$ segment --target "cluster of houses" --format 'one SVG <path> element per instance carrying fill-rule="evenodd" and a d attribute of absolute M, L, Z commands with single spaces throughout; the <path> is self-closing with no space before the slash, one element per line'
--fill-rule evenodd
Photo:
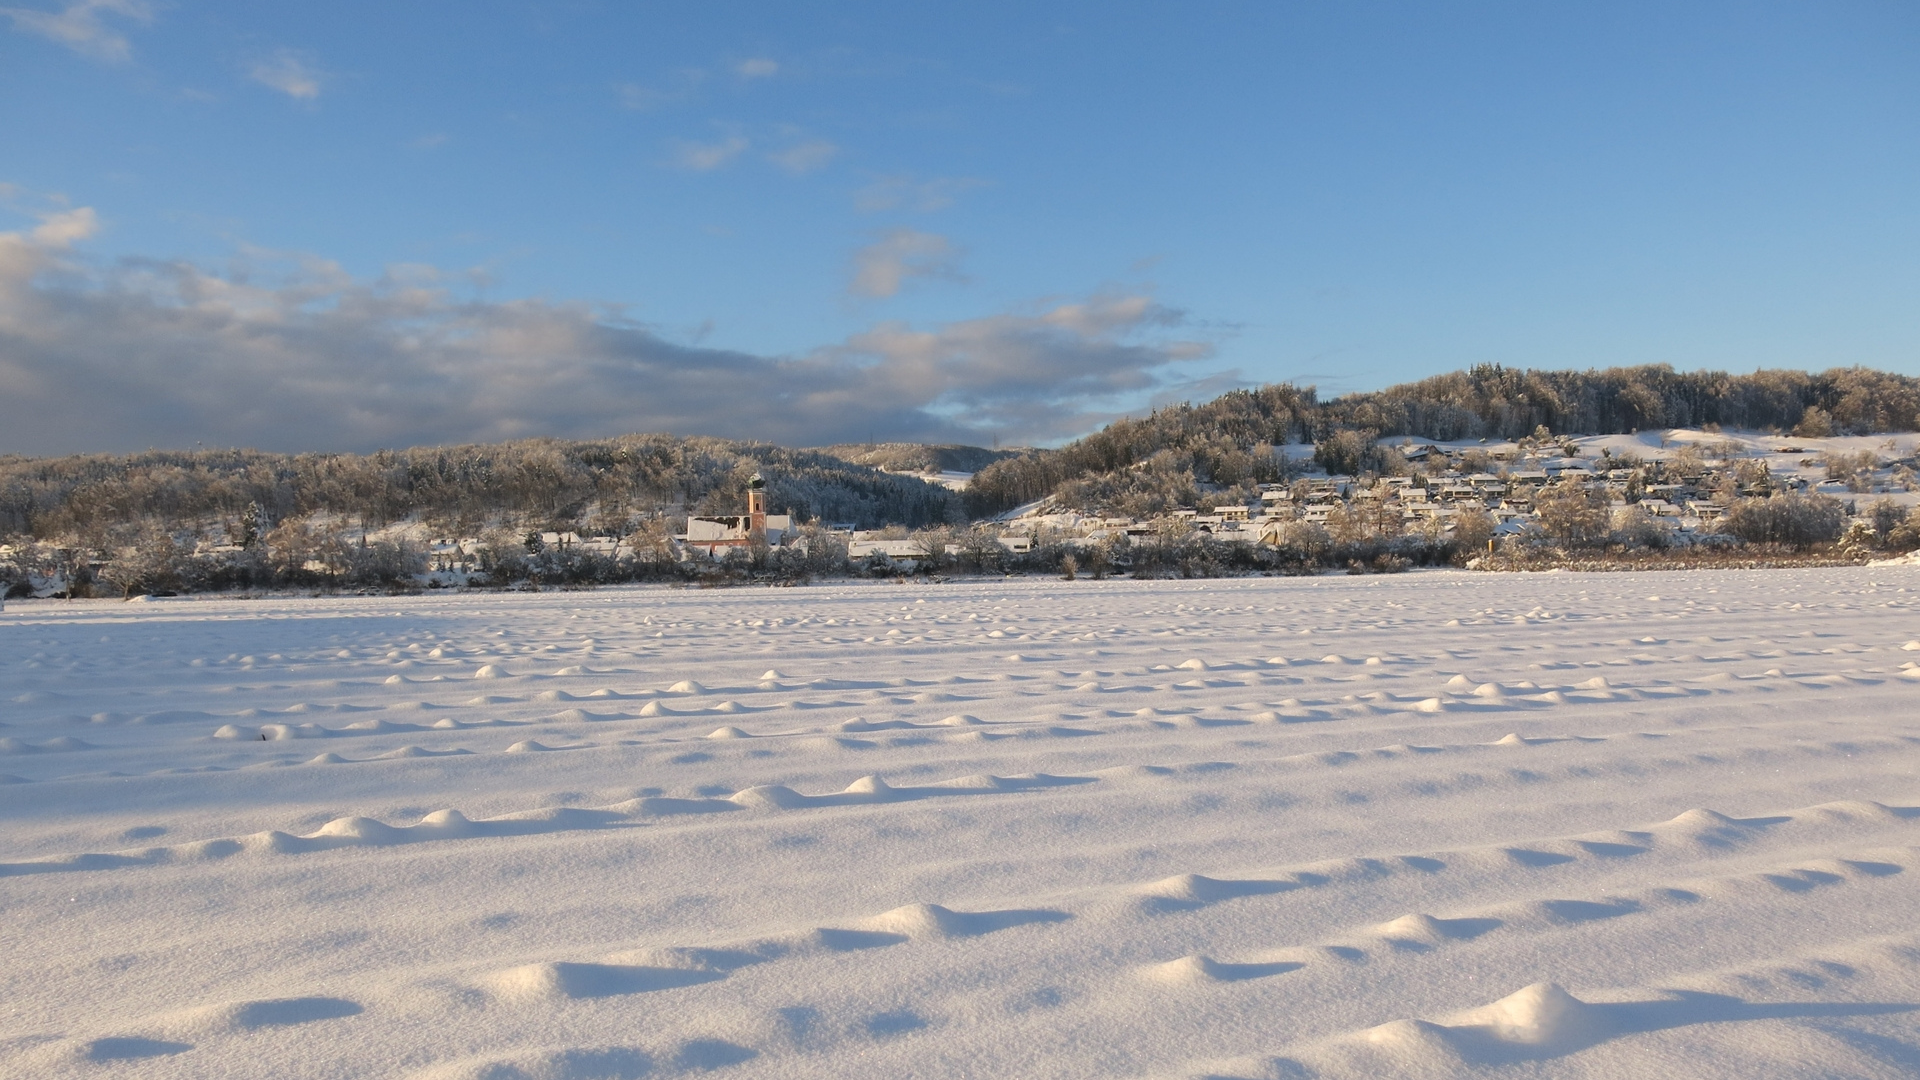
<path fill-rule="evenodd" d="M 1151 520 L 1060 514 L 1042 506 L 1025 519 L 1070 531 L 1092 542 L 1123 535 L 1143 537 L 1164 531 L 1170 523 L 1211 534 L 1216 539 L 1277 545 L 1287 527 L 1302 521 L 1324 524 L 1339 510 L 1365 509 L 1373 522 L 1398 520 L 1403 531 L 1425 528 L 1447 529 L 1462 511 L 1482 511 L 1492 517 L 1496 536 L 1526 532 L 1537 520 L 1534 500 L 1550 485 L 1572 483 L 1602 494 L 1615 508 L 1635 504 L 1659 524 L 1677 532 L 1713 533 L 1731 497 L 1765 496 L 1776 492 L 1835 487 L 1804 476 L 1773 474 L 1762 461 L 1745 470 L 1706 466 L 1687 468 L 1660 466 L 1611 467 L 1612 461 L 1571 456 L 1522 458 L 1511 450 L 1481 454 L 1500 471 L 1472 471 L 1465 467 L 1466 455 L 1429 445 L 1400 448 L 1403 457 L 1416 465 L 1416 475 L 1387 477 L 1321 476 L 1259 486 L 1259 505 L 1224 505 L 1208 510 L 1181 508 Z M 1502 457 L 1517 459 L 1515 468 L 1497 464 Z M 1024 522 L 1017 518 L 1008 528 L 1020 529 Z"/>

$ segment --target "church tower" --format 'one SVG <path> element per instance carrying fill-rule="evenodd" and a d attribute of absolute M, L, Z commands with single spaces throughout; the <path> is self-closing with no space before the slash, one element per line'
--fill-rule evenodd
<path fill-rule="evenodd" d="M 747 506 L 750 534 L 764 536 L 766 529 L 766 495 L 764 479 L 757 472 L 749 478 L 747 489 Z"/>

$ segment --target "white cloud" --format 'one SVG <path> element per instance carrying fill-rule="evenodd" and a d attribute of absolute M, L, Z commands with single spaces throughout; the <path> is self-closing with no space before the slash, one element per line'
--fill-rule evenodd
<path fill-rule="evenodd" d="M 775 60 L 764 58 L 751 58 L 739 62 L 735 67 L 736 74 L 743 78 L 768 78 L 777 75 L 780 70 L 780 65 Z"/>
<path fill-rule="evenodd" d="M 905 228 L 889 230 L 873 243 L 854 252 L 852 277 L 848 289 L 853 295 L 881 298 L 895 296 L 908 281 L 917 278 L 959 279 L 957 260 L 959 252 L 946 237 Z"/>
<path fill-rule="evenodd" d="M 0 393 L 10 419 L 0 430 L 0 453 L 123 451 L 149 446 L 242 445 L 285 450 L 358 449 L 530 436 L 595 437 L 637 431 L 672 431 L 815 445 L 869 438 L 1042 441 L 1080 433 L 1178 379 L 1175 373 L 1209 354 L 1206 345 L 1177 339 L 1181 317 L 1143 297 L 1105 297 L 923 328 L 890 322 L 805 354 L 768 356 L 677 343 L 586 305 L 536 301 L 486 302 L 456 296 L 432 267 L 403 267 L 369 283 L 319 258 L 286 259 L 277 279 L 256 267 L 224 277 L 185 263 L 129 259 L 106 269 L 85 263 L 68 247 L 95 226 L 90 209 L 49 213 L 32 232 L 0 233 Z"/>
<path fill-rule="evenodd" d="M 675 163 L 683 169 L 700 172 L 711 171 L 725 166 L 746 150 L 750 144 L 746 138 L 735 135 L 716 143 L 703 143 L 683 142 L 676 145 L 674 157 Z"/>
<path fill-rule="evenodd" d="M 152 6 L 145 0 L 75 0 L 57 11 L 7 7 L 0 10 L 18 29 L 50 39 L 83 54 L 110 61 L 123 61 L 129 58 L 131 50 L 128 40 L 104 21 L 103 16 L 111 14 L 143 23 L 152 21 Z"/>
<path fill-rule="evenodd" d="M 837 155 L 839 148 L 831 142 L 816 139 L 802 142 L 782 150 L 769 153 L 767 158 L 784 171 L 794 175 L 804 175 L 824 167 Z"/>
<path fill-rule="evenodd" d="M 875 181 L 855 193 L 855 209 L 867 212 L 880 212 L 899 209 L 929 212 L 949 207 L 961 193 L 971 189 L 986 186 L 986 181 L 972 178 L 934 178 L 919 180 L 909 176 L 889 176 Z"/>
<path fill-rule="evenodd" d="M 98 228 L 97 215 L 91 207 L 81 207 L 69 210 L 52 211 L 40 215 L 40 224 L 27 237 L 32 243 L 41 247 L 64 250 L 76 242 L 94 234 Z"/>
<path fill-rule="evenodd" d="M 29 286 L 37 274 L 56 264 L 60 256 L 71 248 L 72 244 L 93 234 L 98 229 L 98 218 L 91 207 L 48 211 L 37 214 L 39 225 L 28 232 L 0 232 L 0 294 Z M 4 361 L 0 361 L 0 371 L 4 371 Z M 4 391 L 4 382 L 0 380 L 0 391 Z M 10 185 L 7 194 L 14 192 Z"/>
<path fill-rule="evenodd" d="M 256 82 L 300 100 L 314 100 L 320 95 L 321 78 L 308 59 L 295 51 L 282 49 L 270 57 L 256 61 L 248 68 L 248 76 Z"/>

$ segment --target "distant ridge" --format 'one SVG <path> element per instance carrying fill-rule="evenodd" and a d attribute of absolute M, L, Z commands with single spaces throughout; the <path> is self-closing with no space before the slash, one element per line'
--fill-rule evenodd
<path fill-rule="evenodd" d="M 863 527 L 939 525 L 964 518 L 959 497 L 935 483 L 853 462 L 833 453 L 700 437 L 642 434 L 595 440 L 532 439 L 501 443 L 391 450 L 368 454 L 290 454 L 245 450 L 155 451 L 126 455 L 82 455 L 54 458 L 0 457 L 0 535 L 102 537 L 140 522 L 160 522 L 170 527 L 239 519 L 252 508 L 262 531 L 276 522 L 318 514 L 377 526 L 416 517 L 451 535 L 470 535 L 487 525 L 625 533 L 633 520 L 660 515 L 738 512 L 750 474 L 765 474 L 771 510 L 813 520 L 853 522 Z"/>

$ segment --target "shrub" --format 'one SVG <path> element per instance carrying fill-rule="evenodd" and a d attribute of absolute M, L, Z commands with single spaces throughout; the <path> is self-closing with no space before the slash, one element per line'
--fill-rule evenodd
<path fill-rule="evenodd" d="M 1724 519 L 1724 528 L 1730 534 L 1748 542 L 1786 544 L 1803 550 L 1819 543 L 1834 541 L 1841 536 L 1847 524 L 1845 511 L 1838 501 L 1827 496 L 1784 493 L 1764 498 L 1739 499 L 1729 510 Z"/>

